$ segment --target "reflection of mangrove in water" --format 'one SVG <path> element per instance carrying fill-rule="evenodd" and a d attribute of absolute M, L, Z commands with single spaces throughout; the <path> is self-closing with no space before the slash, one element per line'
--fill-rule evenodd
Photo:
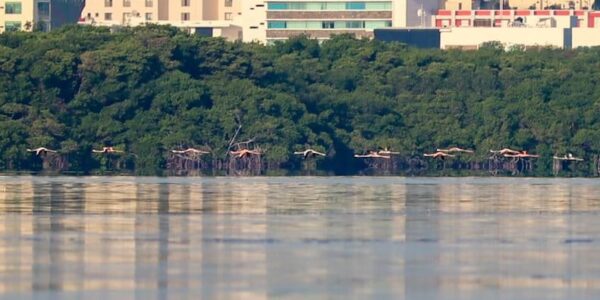
<path fill-rule="evenodd" d="M 147 299 L 149 291 L 191 298 L 264 298 L 290 288 L 293 295 L 308 294 L 321 295 L 337 292 L 342 296 L 413 298 L 458 297 L 477 296 L 482 289 L 539 289 L 563 295 L 561 288 L 576 294 L 600 283 L 594 271 L 599 253 L 588 239 L 597 235 L 596 227 L 583 213 L 600 211 L 597 199 L 600 187 L 585 181 L 581 184 L 564 181 L 506 180 L 498 182 L 458 180 L 448 181 L 372 178 L 293 179 L 229 178 L 186 180 L 134 178 L 54 178 L 21 177 L 0 181 L 0 238 L 0 265 L 11 271 L 0 273 L 0 293 L 70 292 L 83 297 L 91 291 L 107 296 Z"/>

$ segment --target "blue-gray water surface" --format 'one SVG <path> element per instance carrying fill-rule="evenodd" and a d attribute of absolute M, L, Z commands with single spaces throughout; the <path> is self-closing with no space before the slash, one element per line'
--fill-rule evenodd
<path fill-rule="evenodd" d="M 353 299 L 600 299 L 600 181 L 590 179 L 458 178 L 338 177 L 220 178 L 78 177 L 44 177 L 0 176 L 0 299 L 81 299 Z"/>

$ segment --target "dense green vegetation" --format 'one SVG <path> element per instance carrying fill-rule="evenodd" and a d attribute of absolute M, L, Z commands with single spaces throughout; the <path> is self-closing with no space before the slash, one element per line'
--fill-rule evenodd
<path fill-rule="evenodd" d="M 242 126 L 236 141 L 252 139 L 265 151 L 264 159 L 271 165 L 295 170 L 301 167 L 300 160 L 291 153 L 309 146 L 327 152 L 329 157 L 319 162 L 319 168 L 340 173 L 354 172 L 364 166 L 352 154 L 387 146 L 402 153 L 402 157 L 421 157 L 423 152 L 454 145 L 478 149 L 472 160 L 486 160 L 490 149 L 513 147 L 543 155 L 534 168 L 539 175 L 551 174 L 552 155 L 570 152 L 586 158 L 586 173 L 594 168 L 592 161 L 600 152 L 600 49 L 557 50 L 545 49 L 525 51 L 517 47 L 506 52 L 491 43 L 478 51 L 447 51 L 414 49 L 398 44 L 354 39 L 341 35 L 320 45 L 316 41 L 300 38 L 272 46 L 226 42 L 220 39 L 191 36 L 169 27 L 127 28 L 115 34 L 104 28 L 70 27 L 53 33 L 9 33 L 0 35 L 0 170 L 24 170 L 40 168 L 39 159 L 24 149 L 42 146 L 59 149 L 68 155 L 71 170 L 88 171 L 102 167 L 101 159 L 92 155 L 90 149 L 111 145 L 137 154 L 128 165 L 141 174 L 154 174 L 164 168 L 169 149 L 185 146 L 209 146 L 214 159 L 225 159 L 228 146 L 238 127 Z"/>

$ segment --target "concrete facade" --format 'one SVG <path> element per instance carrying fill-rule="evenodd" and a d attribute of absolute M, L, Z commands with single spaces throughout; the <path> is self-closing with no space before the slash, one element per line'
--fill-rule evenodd
<path fill-rule="evenodd" d="M 509 0 L 507 8 L 516 9 L 546 9 L 550 8 L 559 9 L 591 9 L 593 4 L 594 4 L 594 0 Z"/>
<path fill-rule="evenodd" d="M 572 31 L 572 48 L 585 47 L 591 47 L 600 46 L 600 28 L 574 28 Z"/>
<path fill-rule="evenodd" d="M 463 27 L 459 28 L 441 29 L 441 43 L 440 47 L 443 49 L 476 49 L 483 44 L 487 42 L 501 42 L 507 49 L 519 45 L 523 45 L 529 47 L 548 47 L 565 48 L 565 30 L 562 28 L 526 28 L 508 27 L 500 28 Z"/>
<path fill-rule="evenodd" d="M 441 29 L 441 49 L 455 48 L 470 49 L 476 49 L 482 44 L 488 42 L 499 42 L 508 48 L 517 45 L 528 47 L 534 47 L 547 46 L 567 49 L 586 46 L 600 46 L 600 11 L 578 10 L 484 10 L 460 11 L 440 10 L 435 18 L 435 26 Z"/>

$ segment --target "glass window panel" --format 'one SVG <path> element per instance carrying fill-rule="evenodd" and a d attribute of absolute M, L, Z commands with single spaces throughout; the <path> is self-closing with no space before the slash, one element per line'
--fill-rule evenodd
<path fill-rule="evenodd" d="M 334 28 L 337 29 L 342 28 L 346 28 L 346 22 L 344 21 L 338 21 L 334 22 Z"/>
<path fill-rule="evenodd" d="M 365 9 L 368 10 L 391 10 L 391 2 L 368 2 L 367 4 L 366 2 Z"/>
<path fill-rule="evenodd" d="M 304 3 L 289 3 L 289 9 L 292 10 L 306 10 L 306 4 Z"/>
<path fill-rule="evenodd" d="M 268 28 L 271 29 L 285 29 L 286 27 L 286 22 L 284 21 L 269 21 L 268 24 Z"/>
<path fill-rule="evenodd" d="M 268 9 L 271 10 L 287 10 L 288 8 L 288 3 L 282 3 L 277 2 L 273 3 L 268 3 Z"/>
<path fill-rule="evenodd" d="M 310 3 L 306 3 L 306 10 L 317 11 L 325 10 L 324 9 L 324 3 L 318 2 L 308 2 Z"/>
<path fill-rule="evenodd" d="M 346 24 L 346 28 L 364 28 L 364 22 L 362 21 L 347 21 Z"/>
<path fill-rule="evenodd" d="M 11 32 L 20 30 L 21 28 L 21 22 L 17 21 L 6 21 L 5 24 L 5 29 L 7 32 Z"/>
<path fill-rule="evenodd" d="M 6 2 L 5 13 L 8 14 L 21 14 L 22 10 L 22 6 L 20 2 Z"/>
<path fill-rule="evenodd" d="M 46 19 L 50 17 L 50 3 L 44 2 L 38 2 L 37 5 L 38 14 L 40 17 L 41 18 Z"/>
<path fill-rule="evenodd" d="M 322 22 L 316 21 L 309 21 L 311 22 L 306 22 L 307 24 L 306 28 L 309 29 L 319 29 L 323 28 L 322 26 Z"/>
<path fill-rule="evenodd" d="M 290 29 L 305 29 L 306 27 L 306 22 L 300 21 L 291 21 L 287 22 L 287 28 Z"/>
<path fill-rule="evenodd" d="M 312 1 L 310 2 L 269 2 L 267 6 L 269 10 L 299 10 L 322 11 L 335 11 L 358 10 L 391 10 L 391 2 L 389 1 L 372 2 L 358 1 L 337 2 L 317 1 Z"/>
<path fill-rule="evenodd" d="M 366 21 L 365 24 L 365 28 L 370 29 L 382 28 L 387 27 L 391 27 L 391 21 Z"/>
<path fill-rule="evenodd" d="M 364 2 L 349 2 L 347 3 L 346 4 L 346 10 L 365 10 L 366 5 L 365 4 Z"/>
<path fill-rule="evenodd" d="M 330 10 L 341 11 L 346 10 L 346 3 L 342 2 L 328 2 L 330 3 L 325 3 L 325 10 Z"/>
<path fill-rule="evenodd" d="M 333 29 L 334 27 L 334 22 L 327 21 L 323 21 L 325 22 L 322 22 L 322 28 L 325 29 Z"/>

